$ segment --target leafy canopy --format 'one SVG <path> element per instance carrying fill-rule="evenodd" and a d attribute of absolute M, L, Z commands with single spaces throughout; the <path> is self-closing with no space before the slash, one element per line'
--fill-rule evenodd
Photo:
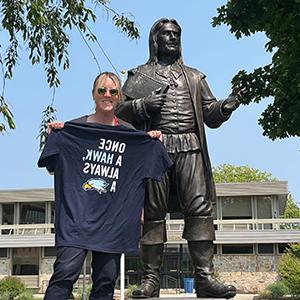
<path fill-rule="evenodd" d="M 273 140 L 277 138 L 285 138 L 291 136 L 300 136 L 300 34 L 300 0 L 275 0 L 271 1 L 259 0 L 229 0 L 226 5 L 221 6 L 218 10 L 218 15 L 213 18 L 213 26 L 224 24 L 230 26 L 230 31 L 238 39 L 244 35 L 249 36 L 257 32 L 264 32 L 269 40 L 265 46 L 265 50 L 272 53 L 272 61 L 267 65 L 255 69 L 251 74 L 242 69 L 232 80 L 232 84 L 240 88 L 244 93 L 242 104 L 248 104 L 252 102 L 259 102 L 266 97 L 274 97 L 273 103 L 269 104 L 259 119 L 259 123 L 263 129 L 263 134 Z"/>
<path fill-rule="evenodd" d="M 131 17 L 117 12 L 108 6 L 108 0 L 0 0 L 0 25 L 2 37 L 0 43 L 0 64 L 2 72 L 2 93 L 0 93 L 0 132 L 6 131 L 7 124 L 10 129 L 14 129 L 15 125 L 13 115 L 4 97 L 5 85 L 5 81 L 13 77 L 14 68 L 18 62 L 20 48 L 28 49 L 28 57 L 33 65 L 43 63 L 46 74 L 49 87 L 54 88 L 59 86 L 58 69 L 68 69 L 70 65 L 68 54 L 68 47 L 70 43 L 70 39 L 67 32 L 76 28 L 85 41 L 92 41 L 97 42 L 97 38 L 90 29 L 89 25 L 97 20 L 96 12 L 100 5 L 112 18 L 114 25 L 127 35 L 130 39 L 139 39 L 139 31 Z M 44 112 L 44 116 L 48 121 L 53 119 L 54 108 L 52 106 L 53 102 Z M 42 123 L 41 133 L 43 133 L 45 124 Z"/>
<path fill-rule="evenodd" d="M 257 182 L 272 181 L 276 181 L 276 178 L 273 177 L 272 174 L 252 168 L 248 166 L 235 166 L 228 164 L 223 164 L 212 169 L 213 173 L 213 176 L 216 183 L 222 183 L 245 182 Z"/>

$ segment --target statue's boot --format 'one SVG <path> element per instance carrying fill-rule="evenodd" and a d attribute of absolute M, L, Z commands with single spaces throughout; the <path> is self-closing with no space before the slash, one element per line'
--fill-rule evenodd
<path fill-rule="evenodd" d="M 232 285 L 228 285 L 224 284 L 213 278 L 213 262 L 212 264 L 214 248 L 212 241 L 188 241 L 189 249 L 192 260 L 194 265 L 195 271 L 194 270 L 195 287 L 196 293 L 198 298 L 226 298 L 228 299 L 234 297 L 236 294 L 236 288 Z"/>
<path fill-rule="evenodd" d="M 143 266 L 144 270 L 141 285 L 132 293 L 132 298 L 144 298 L 159 297 L 160 281 L 160 268 L 162 263 L 163 255 L 164 244 L 160 244 L 148 245 L 141 244 L 141 254 L 143 262 Z"/>

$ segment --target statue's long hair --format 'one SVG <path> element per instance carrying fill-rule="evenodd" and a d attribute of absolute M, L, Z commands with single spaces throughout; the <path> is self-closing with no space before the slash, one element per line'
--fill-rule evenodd
<path fill-rule="evenodd" d="M 149 36 L 149 58 L 146 64 L 156 64 L 158 60 L 158 51 L 157 36 L 160 29 L 167 23 L 171 23 L 177 27 L 179 31 L 179 36 L 181 37 L 181 28 L 175 19 L 172 19 L 162 18 L 155 22 L 151 28 Z M 180 38 L 179 44 L 180 42 L 179 49 L 179 53 L 177 61 L 181 66 L 183 64 L 181 52 L 181 40 Z"/>

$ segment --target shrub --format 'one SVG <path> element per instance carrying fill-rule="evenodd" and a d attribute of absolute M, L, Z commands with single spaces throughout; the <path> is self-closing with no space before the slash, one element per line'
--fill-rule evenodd
<path fill-rule="evenodd" d="M 285 284 L 283 281 L 278 281 L 276 282 L 271 284 L 266 287 L 264 291 L 262 291 L 259 295 L 260 298 L 280 298 L 290 293 L 289 289 Z"/>
<path fill-rule="evenodd" d="M 33 300 L 34 298 L 33 299 L 33 294 L 31 292 L 27 291 L 19 295 L 16 299 L 19 300 Z"/>
<path fill-rule="evenodd" d="M 139 287 L 136 285 L 129 285 L 127 288 L 126 292 L 126 296 L 129 297 L 131 297 L 133 292 Z"/>
<path fill-rule="evenodd" d="M 288 288 L 283 281 L 278 281 L 274 283 L 269 285 L 267 288 L 270 292 L 271 297 L 274 298 L 279 298 L 284 296 L 290 293 Z"/>
<path fill-rule="evenodd" d="M 82 300 L 83 289 L 82 288 L 78 288 L 75 295 L 75 300 Z M 89 299 L 89 296 L 91 292 L 92 286 L 92 284 L 88 284 L 87 286 L 86 284 L 85 294 L 86 292 L 86 299 Z"/>
<path fill-rule="evenodd" d="M 298 244 L 291 244 L 289 245 L 290 247 L 287 252 L 283 254 L 280 260 L 279 265 L 279 273 L 281 277 L 285 284 L 290 290 L 291 295 L 296 297 L 300 297 L 300 243 L 296 243 Z"/>
<path fill-rule="evenodd" d="M 0 281 L 0 293 L 1 299 L 14 299 L 22 294 L 26 292 L 26 288 L 24 284 L 19 278 L 11 277 L 6 277 L 1 280 Z"/>
<path fill-rule="evenodd" d="M 267 288 L 265 289 L 264 290 L 260 292 L 258 296 L 260 297 L 258 298 L 265 298 L 263 299 L 272 298 L 271 294 L 270 296 L 270 291 L 267 290 Z"/>

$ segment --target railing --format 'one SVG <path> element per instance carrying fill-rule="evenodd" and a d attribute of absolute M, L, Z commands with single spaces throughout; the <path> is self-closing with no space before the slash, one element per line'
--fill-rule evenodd
<path fill-rule="evenodd" d="M 54 231 L 54 224 L 17 224 L 13 225 L 0 225 L 0 234 L 3 235 L 45 235 L 52 234 Z"/>
<path fill-rule="evenodd" d="M 232 220 L 214 220 L 214 223 L 217 227 L 217 231 L 239 231 L 244 230 L 248 231 L 267 230 L 300 230 L 300 219 L 298 218 L 296 219 L 254 219 Z M 184 227 L 184 220 L 167 220 L 167 231 L 183 231 Z"/>
<path fill-rule="evenodd" d="M 217 231 L 255 231 L 274 230 L 278 231 L 291 230 L 300 230 L 300 218 L 296 219 L 255 219 L 233 220 L 215 220 L 214 223 L 216 227 Z M 28 235 L 32 236 L 37 235 L 49 235 L 54 233 L 54 224 L 16 224 L 14 225 L 0 225 L 0 235 Z M 180 219 L 175 220 L 167 220 L 167 232 L 172 233 L 178 232 L 182 232 L 184 228 L 184 220 Z"/>
<path fill-rule="evenodd" d="M 169 275 L 163 275 L 163 285 L 165 289 L 170 289 L 170 287 L 173 291 L 175 288 L 175 292 L 176 294 L 180 293 L 180 284 L 179 279 L 176 278 Z M 176 285 L 175 286 L 174 288 L 174 286 L 170 286 L 169 284 L 170 282 Z"/>

